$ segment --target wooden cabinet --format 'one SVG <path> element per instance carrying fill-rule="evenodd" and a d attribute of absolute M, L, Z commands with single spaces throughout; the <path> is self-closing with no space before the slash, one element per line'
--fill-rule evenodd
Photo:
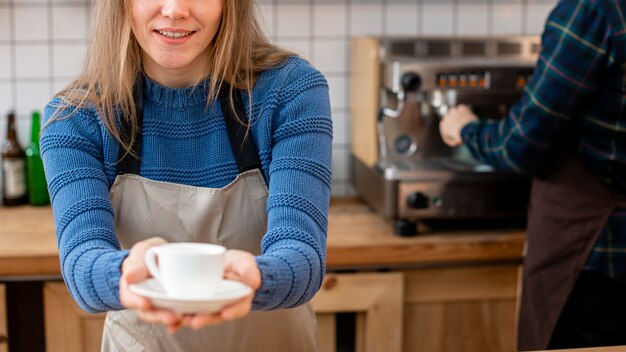
<path fill-rule="evenodd" d="M 398 352 L 402 351 L 402 343 L 403 319 L 402 314 L 404 289 L 402 273 L 358 273 L 354 274 L 327 274 L 321 289 L 311 301 L 318 318 L 318 324 L 321 352 L 336 352 L 335 319 L 335 313 L 352 312 L 357 314 L 356 325 L 356 352 Z"/>
<path fill-rule="evenodd" d="M 335 313 L 344 312 L 357 312 L 357 339 L 356 343 L 358 352 L 400 352 L 402 348 L 402 324 L 403 278 L 401 273 L 393 273 L 375 274 L 365 273 L 363 274 L 331 274 L 326 277 L 323 287 L 313 300 L 312 304 L 317 314 L 321 348 L 321 352 L 335 352 Z M 50 352 L 82 352 L 99 351 L 105 314 L 92 315 L 82 311 L 73 299 L 62 282 L 49 282 L 44 285 L 44 295 L 46 350 Z"/>
<path fill-rule="evenodd" d="M 516 310 L 518 291 L 518 278 L 519 266 L 513 264 L 408 269 L 385 273 L 328 274 L 322 288 L 312 301 L 317 314 L 322 352 L 334 352 L 336 348 L 334 313 L 357 312 L 356 327 L 356 351 L 408 352 L 417 351 L 442 352 L 452 351 L 481 352 L 508 352 L 516 350 Z"/>
<path fill-rule="evenodd" d="M 516 299 L 518 294 L 518 264 L 503 265 L 450 267 L 403 270 L 381 273 L 363 273 L 327 274 L 321 289 L 312 301 L 318 320 L 321 352 L 336 352 L 336 313 L 356 313 L 355 336 L 356 352 L 447 351 L 507 352 L 515 350 Z M 62 282 L 49 282 L 44 285 L 45 330 L 47 351 L 82 352 L 99 351 L 105 314 L 93 315 L 83 312 L 74 301 Z M 0 334 L 3 327 L 0 322 Z"/>
<path fill-rule="evenodd" d="M 519 265 L 495 265 L 490 266 L 439 268 L 413 270 L 405 271 L 405 308 L 404 351 L 428 351 L 507 352 L 516 350 L 516 310 Z"/>
<path fill-rule="evenodd" d="M 105 314 L 99 314 L 95 315 L 84 312 L 73 299 L 67 289 L 64 283 L 60 282 L 49 282 L 44 285 L 44 301 L 46 352 L 95 352 L 100 351 L 101 340 Z"/>
<path fill-rule="evenodd" d="M 8 332 L 7 319 L 6 298 L 6 287 L 4 284 L 0 284 L 0 352 L 8 352 Z"/>

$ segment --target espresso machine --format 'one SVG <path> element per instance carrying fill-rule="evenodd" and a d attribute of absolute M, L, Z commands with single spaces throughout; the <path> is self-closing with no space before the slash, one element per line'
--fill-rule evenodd
<path fill-rule="evenodd" d="M 450 108 L 459 104 L 469 105 L 480 119 L 501 119 L 519 98 L 526 83 L 530 80 L 540 47 L 539 37 L 476 38 L 381 38 L 363 37 L 354 40 L 352 50 L 352 135 L 351 158 L 353 165 L 353 180 L 357 193 L 373 208 L 386 217 L 393 220 L 395 233 L 399 235 L 415 235 L 418 222 L 451 222 L 471 219 L 487 224 L 489 219 L 521 219 L 525 217 L 530 185 L 530 176 L 501 172 L 474 159 L 465 147 L 449 148 L 441 139 L 438 126 L 441 118 Z"/>

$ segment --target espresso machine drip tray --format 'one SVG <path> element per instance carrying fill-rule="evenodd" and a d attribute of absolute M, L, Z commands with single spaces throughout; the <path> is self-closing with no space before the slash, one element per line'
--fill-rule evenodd
<path fill-rule="evenodd" d="M 390 180 L 402 180 L 431 178 L 434 176 L 438 176 L 452 172 L 457 173 L 485 173 L 494 172 L 493 167 L 475 161 L 461 160 L 450 157 L 442 157 L 440 158 L 432 158 L 417 160 L 396 161 L 390 162 L 381 161 L 376 164 L 376 168 L 383 174 L 385 179 Z"/>

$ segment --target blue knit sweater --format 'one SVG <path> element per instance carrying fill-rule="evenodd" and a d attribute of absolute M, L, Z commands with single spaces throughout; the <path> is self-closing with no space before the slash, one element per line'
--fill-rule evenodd
<path fill-rule="evenodd" d="M 291 58 L 283 66 L 264 72 L 259 78 L 252 92 L 253 136 L 258 148 L 263 170 L 269 185 L 269 196 L 267 204 L 268 228 L 262 242 L 262 254 L 256 258 L 262 275 L 262 284 L 254 298 L 253 309 L 266 310 L 297 306 L 310 300 L 320 287 L 325 271 L 327 216 L 330 196 L 332 127 L 327 84 L 323 76 L 301 59 Z M 43 129 L 41 137 L 41 151 L 53 207 L 63 277 L 72 295 L 85 311 L 96 312 L 123 309 L 119 299 L 120 267 L 129 251 L 121 250 L 114 228 L 114 215 L 109 196 L 109 190 L 115 180 L 119 145 L 108 132 L 94 109 L 84 108 L 68 118 L 56 120 Z M 149 179 L 203 187 L 223 187 L 235 179 L 238 170 L 228 138 L 219 101 L 207 109 L 207 81 L 195 88 L 171 89 L 146 78 L 144 97 L 143 143 L 140 175 Z M 52 116 L 59 101 L 55 98 L 45 109 L 44 124 Z"/>

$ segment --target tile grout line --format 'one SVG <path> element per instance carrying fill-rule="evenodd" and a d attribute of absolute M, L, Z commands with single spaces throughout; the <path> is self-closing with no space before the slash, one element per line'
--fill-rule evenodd
<path fill-rule="evenodd" d="M 494 11 L 493 0 L 488 0 L 487 7 L 487 36 L 493 36 L 493 25 Z"/>
<path fill-rule="evenodd" d="M 9 31 L 10 29 L 9 38 L 10 45 L 11 75 L 11 84 L 12 96 L 11 107 L 8 108 L 14 111 L 17 107 L 17 71 L 16 67 L 17 63 L 16 52 L 16 47 L 15 43 L 16 37 L 16 28 L 15 13 L 14 0 L 9 0 Z M 5 112 L 1 112 L 4 114 Z"/>
<path fill-rule="evenodd" d="M 308 49 L 308 55 L 311 59 L 308 59 L 316 65 L 314 58 L 315 34 L 314 35 L 315 27 L 315 15 L 314 11 L 315 7 L 315 0 L 308 0 L 307 5 L 308 5 L 309 25 L 309 33 L 308 38 L 309 42 Z"/>
<path fill-rule="evenodd" d="M 452 23 L 452 36 L 454 37 L 458 37 L 459 35 L 459 0 L 454 0 L 452 4 L 453 5 L 452 18 L 453 16 Z"/>
<path fill-rule="evenodd" d="M 47 0 L 48 10 L 48 40 L 49 70 L 48 74 L 49 80 L 48 79 L 49 85 L 48 89 L 50 97 L 51 97 L 55 94 L 54 90 L 55 76 L 55 64 L 54 49 L 55 45 L 54 40 L 54 28 L 53 7 L 52 0 Z"/>

